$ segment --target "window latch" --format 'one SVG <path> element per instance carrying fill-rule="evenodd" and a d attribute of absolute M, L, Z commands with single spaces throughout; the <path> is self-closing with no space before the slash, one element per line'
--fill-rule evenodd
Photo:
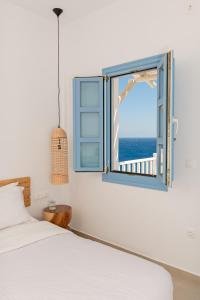
<path fill-rule="evenodd" d="M 178 133 L 179 129 L 179 120 L 177 118 L 173 118 L 173 123 L 175 128 L 174 131 L 175 138 L 174 136 L 174 141 L 176 141 L 176 137 Z"/>

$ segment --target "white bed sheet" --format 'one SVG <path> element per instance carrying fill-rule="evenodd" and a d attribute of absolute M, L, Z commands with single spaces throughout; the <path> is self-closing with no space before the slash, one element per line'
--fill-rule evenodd
<path fill-rule="evenodd" d="M 42 221 L 19 225 L 5 230 L 0 230 L 0 299 L 3 300 L 173 300 L 173 290 L 171 277 L 163 268 L 153 263 L 137 257 L 111 248 L 92 241 L 81 238 L 70 232 L 62 229 L 47 222 Z"/>

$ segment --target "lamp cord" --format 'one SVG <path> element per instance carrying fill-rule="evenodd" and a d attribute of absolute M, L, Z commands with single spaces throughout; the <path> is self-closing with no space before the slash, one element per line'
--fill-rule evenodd
<path fill-rule="evenodd" d="M 59 45 L 60 41 L 60 34 L 59 30 L 60 32 L 59 24 L 60 26 L 59 21 L 59 16 L 57 17 L 58 25 L 58 128 L 60 128 L 60 43 Z"/>

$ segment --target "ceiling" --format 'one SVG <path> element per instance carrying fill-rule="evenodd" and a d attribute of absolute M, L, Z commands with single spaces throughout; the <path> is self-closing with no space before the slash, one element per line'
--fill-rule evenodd
<path fill-rule="evenodd" d="M 52 15 L 52 8 L 57 7 L 61 7 L 64 11 L 64 15 L 63 13 L 62 18 L 64 18 L 66 22 L 70 22 L 74 20 L 82 17 L 89 14 L 94 11 L 100 9 L 118 1 L 119 0 L 9 0 L 9 2 L 30 10 L 36 13 L 46 17 L 51 17 Z"/>

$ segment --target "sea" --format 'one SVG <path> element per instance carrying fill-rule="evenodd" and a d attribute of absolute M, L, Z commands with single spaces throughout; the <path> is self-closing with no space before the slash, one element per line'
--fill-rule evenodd
<path fill-rule="evenodd" d="M 154 155 L 152 154 L 156 152 L 156 138 L 119 138 L 119 162 L 123 161 L 130 160 L 152 157 Z"/>

